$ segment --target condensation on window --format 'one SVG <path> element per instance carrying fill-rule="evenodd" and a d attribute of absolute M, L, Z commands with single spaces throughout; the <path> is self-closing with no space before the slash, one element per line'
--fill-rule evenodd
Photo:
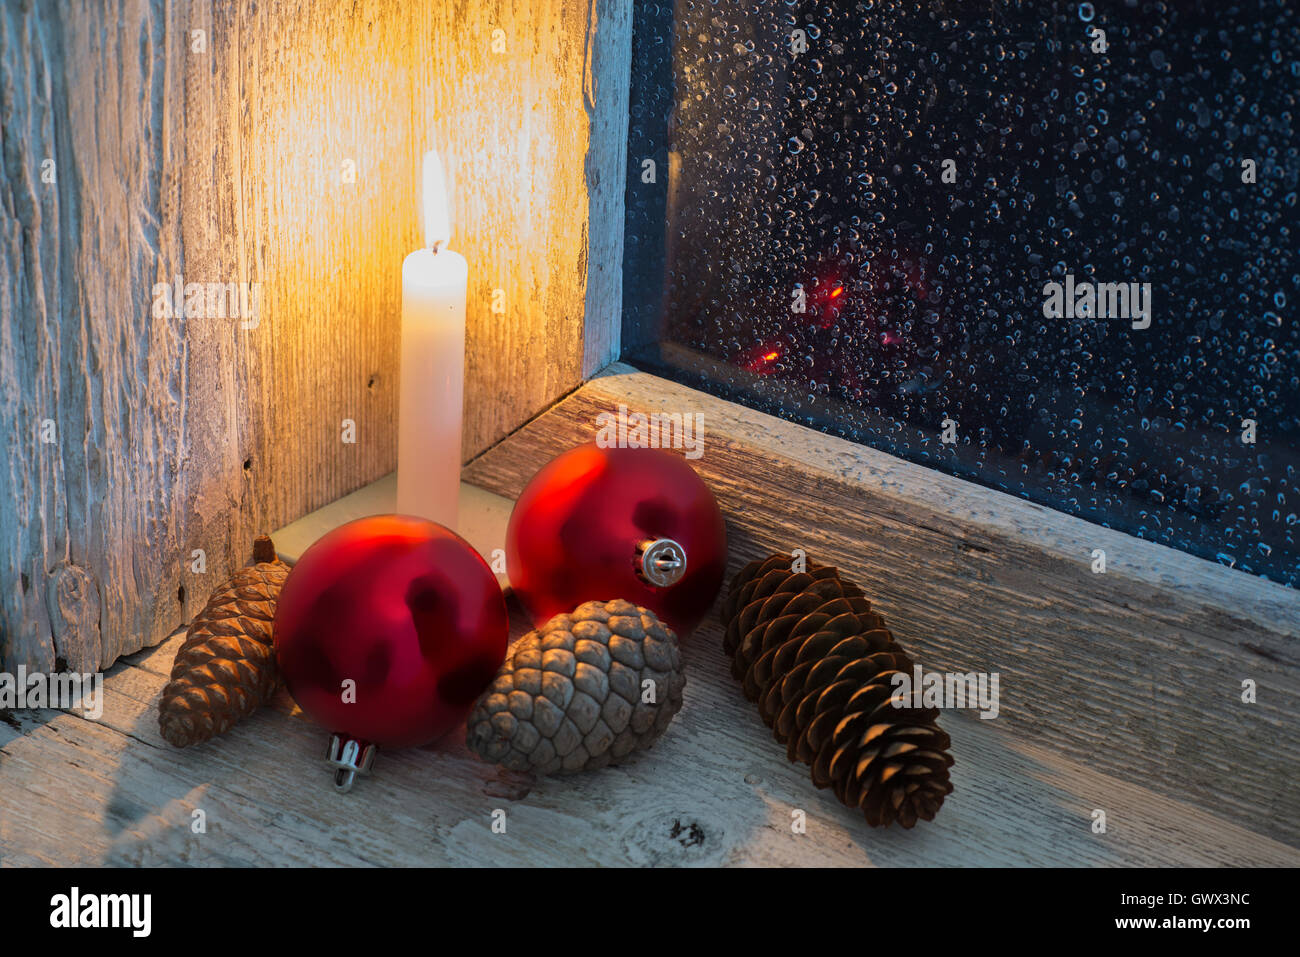
<path fill-rule="evenodd" d="M 683 0 L 637 5 L 629 146 L 625 259 L 624 358 L 677 380 L 1024 498 L 1292 586 L 1299 584 L 1300 361 L 1296 110 L 1300 79 L 1300 11 L 1289 3 L 796 3 Z"/>

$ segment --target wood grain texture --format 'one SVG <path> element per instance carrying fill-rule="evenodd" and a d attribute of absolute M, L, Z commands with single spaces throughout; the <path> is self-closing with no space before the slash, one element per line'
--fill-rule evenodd
<path fill-rule="evenodd" d="M 623 285 L 624 205 L 632 48 L 632 5 L 621 0 L 591 0 L 584 85 L 584 100 L 589 116 L 590 131 L 586 165 L 589 207 L 582 377 L 587 378 L 620 356 Z"/>
<path fill-rule="evenodd" d="M 4 4 L 0 9 L 0 93 L 4 114 L 0 193 L 0 428 L 5 445 L 4 492 L 0 501 L 0 664 L 91 669 L 173 629 L 187 609 L 176 598 L 185 538 L 180 474 L 192 440 L 186 415 L 187 395 L 203 405 L 204 395 L 189 380 L 188 346 L 176 324 L 152 318 L 150 290 L 155 278 L 181 258 L 182 236 L 176 209 L 184 199 L 183 167 L 173 163 L 187 127 L 181 97 L 181 14 L 177 8 L 131 2 L 110 6 L 89 2 Z M 194 222 L 214 216 L 221 195 L 209 182 L 202 198 L 191 197 Z M 207 348 L 207 330 L 195 333 L 193 349 Z"/>
<path fill-rule="evenodd" d="M 120 663 L 106 679 L 104 712 L 97 722 L 70 712 L 18 712 L 0 719 L 0 865 L 233 866 L 311 865 L 463 866 L 722 865 L 777 866 L 1097 866 L 1101 865 L 1296 866 L 1300 851 L 1134 783 L 1119 781 L 969 716 L 945 716 L 942 722 L 953 738 L 955 790 L 934 822 L 912 830 L 875 830 L 827 793 L 814 790 L 803 767 L 791 764 L 728 676 L 717 625 L 709 622 L 683 647 L 688 677 L 684 708 L 657 745 L 625 766 L 564 778 L 532 780 L 484 764 L 466 751 L 462 726 L 434 747 L 379 755 L 373 776 L 360 781 L 346 798 L 336 794 L 320 756 L 324 732 L 304 719 L 285 694 L 221 738 L 182 752 L 168 747 L 157 734 L 156 706 L 181 635 Z M 1094 807 L 1107 809 L 1108 833 L 1091 832 Z M 491 833 L 491 813 L 506 810 L 506 834 Z M 197 835 L 190 829 L 195 809 L 205 812 L 207 832 Z M 806 834 L 791 830 L 795 810 L 806 812 Z M 514 636 L 527 626 L 515 608 Z"/>
<path fill-rule="evenodd" d="M 692 463 L 716 493 L 728 521 L 732 571 L 753 557 L 798 548 L 859 582 L 902 643 L 928 670 L 1000 673 L 1002 714 L 994 721 L 1015 736 L 1132 784 L 1177 797 L 1290 843 L 1300 843 L 1300 795 L 1291 784 L 1300 772 L 1300 744 L 1294 734 L 1300 690 L 1300 597 L 1294 590 L 926 469 L 616 364 L 471 464 L 466 479 L 512 499 L 541 465 L 572 445 L 595 438 L 595 416 L 625 403 L 631 411 L 702 413 L 705 430 L 704 456 Z M 1106 550 L 1107 572 L 1091 572 L 1092 549 Z M 1258 685 L 1258 703 L 1241 702 L 1244 678 Z"/>
<path fill-rule="evenodd" d="M 433 748 L 381 755 L 374 774 L 345 798 L 334 794 L 319 756 L 323 731 L 305 722 L 285 693 L 225 737 L 184 752 L 168 748 L 157 735 L 156 704 L 183 634 L 123 662 L 108 676 L 101 720 L 51 711 L 0 714 L 0 865 L 525 865 L 1035 865 L 1294 865 L 1300 852 L 1141 786 L 1120 782 L 966 715 L 943 717 L 954 742 L 956 788 L 935 822 L 910 831 L 869 829 L 861 817 L 810 786 L 805 768 L 789 764 L 729 676 L 717 624 L 709 621 L 683 646 L 688 675 L 684 708 L 657 746 L 624 767 L 562 779 L 537 780 L 496 770 L 468 754 L 460 728 Z M 385 478 L 275 533 L 298 552 L 345 518 L 392 499 L 393 482 Z M 480 490 L 463 516 L 483 544 L 501 540 L 508 514 L 502 500 Z M 507 812 L 507 833 L 492 834 L 489 815 L 499 807 Z M 1108 833 L 1092 834 L 1092 809 L 1107 809 Z M 522 636 L 528 623 L 512 601 L 512 635 Z M 807 813 L 807 833 L 791 830 L 795 809 Z M 207 833 L 192 832 L 193 811 L 205 812 Z"/>
<path fill-rule="evenodd" d="M 454 245 L 470 262 L 464 451 L 473 456 L 581 381 L 588 351 L 604 360 L 617 345 L 612 297 L 624 163 L 619 122 L 626 123 L 626 77 L 615 76 L 630 32 L 630 0 L 391 2 L 387 0 L 60 0 L 0 6 L 0 426 L 5 447 L 0 519 L 0 667 L 92 669 L 164 636 L 199 610 L 209 590 L 247 560 L 250 540 L 393 470 L 395 457 L 401 261 L 418 243 L 419 157 L 434 141 L 445 156 L 452 181 Z M 152 288 L 180 276 L 187 283 L 257 283 L 254 320 L 154 315 Z M 204 573 L 190 571 L 194 549 L 207 553 Z M 46 159 L 54 161 L 57 181 L 41 182 Z M 47 418 L 56 428 L 54 442 L 39 441 Z M 503 290 L 504 312 L 490 312 L 495 289 Z M 355 444 L 343 442 L 345 419 L 355 424 Z"/>

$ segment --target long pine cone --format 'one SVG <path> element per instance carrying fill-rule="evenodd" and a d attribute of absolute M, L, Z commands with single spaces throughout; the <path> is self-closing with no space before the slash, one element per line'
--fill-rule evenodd
<path fill-rule="evenodd" d="M 749 563 L 734 577 L 723 605 L 724 649 L 732 659 L 732 672 L 749 700 L 756 701 L 761 718 L 787 747 L 788 760 L 810 764 L 813 783 L 819 788 L 829 787 L 845 805 L 861 808 L 872 827 L 896 822 L 909 829 L 919 820 L 932 820 L 951 788 L 948 769 L 952 764 L 949 736 L 937 727 L 935 709 L 894 708 L 892 675 L 900 671 L 911 676 L 913 665 L 856 584 L 840 578 L 837 569 L 808 562 L 808 572 L 793 573 L 789 556 L 778 554 Z"/>
<path fill-rule="evenodd" d="M 186 747 L 225 733 L 237 722 L 271 698 L 279 686 L 279 675 L 274 653 L 272 627 L 278 595 L 290 568 L 277 558 L 271 538 L 262 535 L 254 544 L 254 563 L 236 573 L 213 593 L 204 608 L 191 624 L 173 663 L 170 682 L 164 689 L 159 706 L 159 723 L 162 736 L 175 747 Z"/>

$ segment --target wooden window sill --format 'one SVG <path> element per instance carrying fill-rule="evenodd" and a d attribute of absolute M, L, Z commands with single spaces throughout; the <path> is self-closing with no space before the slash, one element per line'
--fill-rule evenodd
<path fill-rule="evenodd" d="M 1300 845 L 1300 793 L 1291 785 L 1300 770 L 1296 704 L 1300 697 L 1300 592 L 704 394 L 616 363 L 469 464 L 467 479 L 511 498 L 553 454 L 596 435 L 596 416 L 625 405 L 630 412 L 694 412 L 704 415 L 704 455 L 692 463 L 717 494 L 728 520 L 732 570 L 754 557 L 796 548 L 858 580 L 899 639 L 927 670 L 1000 673 L 1002 704 L 995 739 L 1008 747 L 1039 746 L 1074 766 L 1155 791 L 1248 826 L 1287 845 Z M 996 787 L 998 768 L 974 768 L 973 778 Z M 1088 792 L 1089 809 L 1106 809 L 1107 791 Z M 1242 703 L 1243 679 L 1257 684 L 1257 703 Z M 1093 573 L 1093 550 L 1106 552 L 1106 572 Z M 708 680 L 726 673 L 720 662 L 711 662 Z M 701 634 L 700 644 L 716 644 L 716 634 Z"/>
<path fill-rule="evenodd" d="M 486 555 L 502 546 L 511 499 L 544 460 L 593 434 L 595 414 L 617 406 L 705 413 L 705 455 L 693 463 L 717 491 L 728 516 L 734 565 L 773 548 L 801 547 L 859 579 L 898 635 L 928 669 L 1001 671 L 1003 712 L 996 721 L 948 711 L 940 722 L 953 738 L 955 790 L 934 822 L 911 831 L 871 829 L 786 759 L 728 674 L 717 623 L 710 620 L 684 645 L 689 679 L 686 706 L 657 747 L 621 769 L 531 782 L 471 757 L 457 732 L 432 748 L 381 755 L 375 774 L 345 798 L 333 793 L 322 761 L 323 734 L 283 696 L 220 740 L 185 752 L 169 748 L 157 733 L 156 704 L 181 635 L 122 661 L 108 673 L 100 721 L 61 711 L 18 712 L 0 726 L 0 823 L 6 864 L 347 864 L 1174 865 L 1296 865 L 1293 723 L 1284 703 L 1295 688 L 1295 597 L 1289 590 L 921 469 L 615 365 L 469 465 L 462 503 L 461 532 Z M 322 533 L 351 518 L 393 509 L 391 475 L 274 533 L 283 556 L 293 559 Z M 1239 714 L 1235 689 L 1244 675 L 1260 681 L 1260 705 Z M 1107 547 L 1108 572 L 1092 576 L 1088 557 L 1092 547 Z M 509 840 L 490 832 L 490 812 L 508 809 Z M 209 834 L 192 835 L 189 824 L 196 806 L 208 811 Z M 807 834 L 791 833 L 791 810 L 807 811 Z M 1093 809 L 1106 810 L 1108 834 L 1091 833 Z M 512 607 L 514 638 L 527 628 Z"/>

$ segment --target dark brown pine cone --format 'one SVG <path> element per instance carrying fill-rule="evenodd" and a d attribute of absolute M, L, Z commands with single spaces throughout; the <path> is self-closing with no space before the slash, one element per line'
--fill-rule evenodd
<path fill-rule="evenodd" d="M 201 613 L 193 621 L 173 663 L 171 678 L 159 702 L 159 723 L 162 736 L 177 748 L 196 744 L 228 731 L 236 722 L 270 699 L 280 685 L 273 647 L 272 626 L 278 596 L 290 567 L 278 559 L 271 538 L 263 536 L 254 543 L 254 563 L 236 573 L 213 593 Z"/>
<path fill-rule="evenodd" d="M 747 564 L 733 579 L 720 614 L 725 628 L 724 649 L 732 659 L 732 672 L 778 740 L 786 744 L 788 759 L 809 764 L 816 787 L 830 787 L 844 804 L 861 808 L 872 827 L 898 822 L 908 829 L 919 819 L 931 820 L 952 788 L 947 770 L 952 764 L 949 736 L 937 727 L 935 709 L 894 708 L 892 676 L 901 671 L 911 676 L 913 665 L 855 583 L 840 578 L 836 569 L 808 562 L 808 572 L 793 573 L 789 556 L 778 554 Z"/>

